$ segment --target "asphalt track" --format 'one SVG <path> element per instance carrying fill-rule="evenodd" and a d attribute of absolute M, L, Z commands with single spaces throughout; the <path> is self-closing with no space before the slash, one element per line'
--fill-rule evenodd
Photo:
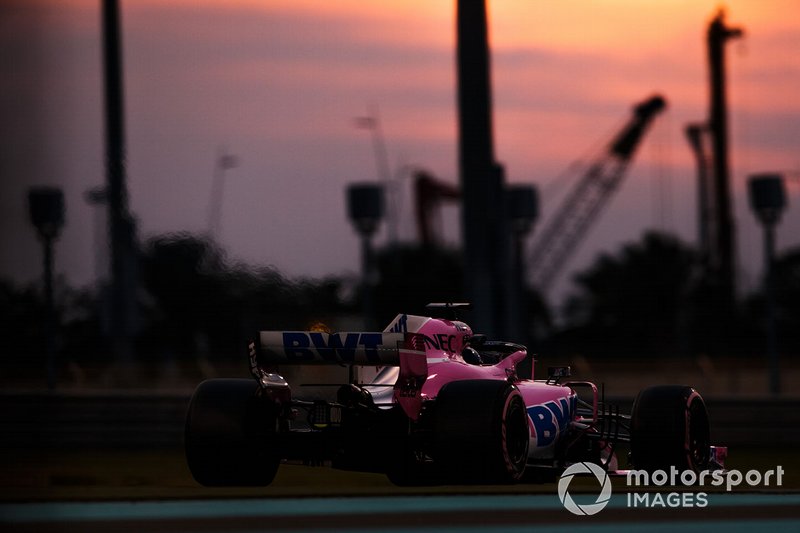
<path fill-rule="evenodd" d="M 555 495 L 481 495 L 325 498 L 190 500 L 129 502 L 65 502 L 0 504 L 0 530 L 7 532 L 151 532 L 155 533 L 289 531 L 311 530 L 328 532 L 361 531 L 380 531 L 386 533 L 417 531 L 457 532 L 608 531 L 622 532 L 721 531 L 726 533 L 751 532 L 754 528 L 771 532 L 800 532 L 800 494 L 758 493 L 708 494 L 708 506 L 701 508 L 628 508 L 627 495 L 614 495 L 607 507 L 594 516 L 575 516 L 564 509 Z"/>

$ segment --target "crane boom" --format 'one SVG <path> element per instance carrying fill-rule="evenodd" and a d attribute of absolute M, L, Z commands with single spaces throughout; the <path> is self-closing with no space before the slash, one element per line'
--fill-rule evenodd
<path fill-rule="evenodd" d="M 566 198 L 557 212 L 544 229 L 534 248 L 529 267 L 534 286 L 543 291 L 550 287 L 570 255 L 604 207 L 621 182 L 638 145 L 655 115 L 665 108 L 666 103 L 663 97 L 656 95 L 634 107 L 634 115 L 609 146 L 606 152 L 593 164 Z"/>

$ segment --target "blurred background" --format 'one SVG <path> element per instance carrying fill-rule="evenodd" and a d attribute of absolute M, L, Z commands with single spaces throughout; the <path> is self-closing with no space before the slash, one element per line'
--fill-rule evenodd
<path fill-rule="evenodd" d="M 708 395 L 798 397 L 800 369 L 800 9 L 795 0 L 728 1 L 723 12 L 716 1 L 542 3 L 502 0 L 488 3 L 488 148 L 469 144 L 469 112 L 458 102 L 466 93 L 453 0 L 439 1 L 121 1 L 114 17 L 107 10 L 117 2 L 9 0 L 0 3 L 2 148 L 0 155 L 0 383 L 5 390 L 113 390 L 190 391 L 201 378 L 247 374 L 246 341 L 257 329 L 305 329 L 321 324 L 334 330 L 382 328 L 399 312 L 422 313 L 426 302 L 472 300 L 477 308 L 467 319 L 476 331 L 527 344 L 544 364 L 572 364 L 575 372 L 625 396 L 655 381 L 692 382 Z M 502 196 L 483 196 L 463 174 L 471 153 L 486 154 Z M 475 233 L 499 215 L 501 223 L 474 242 Z"/>

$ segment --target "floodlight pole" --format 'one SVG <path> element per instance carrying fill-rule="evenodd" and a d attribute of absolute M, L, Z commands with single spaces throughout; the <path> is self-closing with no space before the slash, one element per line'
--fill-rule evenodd
<path fill-rule="evenodd" d="M 374 266 L 374 252 L 372 244 L 372 234 L 361 233 L 362 272 L 364 328 L 371 331 L 375 323 L 374 316 L 374 295 L 373 295 L 375 283 Z"/>
<path fill-rule="evenodd" d="M 46 373 L 47 387 L 51 390 L 55 389 L 56 383 L 55 342 L 55 308 L 53 282 L 53 265 L 54 261 L 53 252 L 53 238 L 47 238 L 43 240 L 44 254 L 44 285 L 46 312 L 45 325 L 46 359 Z"/>
<path fill-rule="evenodd" d="M 398 240 L 398 227 L 396 201 L 396 184 L 392 178 L 388 153 L 379 110 L 377 106 L 370 106 L 367 115 L 356 119 L 356 126 L 369 130 L 371 135 L 378 179 L 385 184 L 386 190 L 387 212 L 387 239 L 390 247 L 394 247 Z"/>
<path fill-rule="evenodd" d="M 751 177 L 748 183 L 750 204 L 755 214 L 763 226 L 764 230 L 764 239 L 765 281 L 764 285 L 766 301 L 766 330 L 767 352 L 769 371 L 769 389 L 771 394 L 776 396 L 780 394 L 780 367 L 777 336 L 775 305 L 775 274 L 774 269 L 775 247 L 775 226 L 779 223 L 782 212 L 786 205 L 786 197 L 783 181 L 783 176 L 779 174 L 759 174 Z"/>
<path fill-rule="evenodd" d="M 43 279 L 45 303 L 45 315 L 44 326 L 45 348 L 46 380 L 48 389 L 53 390 L 56 386 L 57 377 L 56 360 L 56 319 L 53 284 L 54 244 L 64 223 L 64 202 L 63 193 L 60 189 L 51 187 L 34 187 L 29 191 L 28 196 L 30 216 L 32 224 L 36 227 L 38 235 L 43 245 L 44 257 Z"/>
<path fill-rule="evenodd" d="M 374 326 L 374 300 L 373 291 L 376 283 L 374 265 L 374 253 L 372 245 L 372 238 L 378 227 L 380 222 L 384 215 L 384 189 L 379 184 L 351 184 L 347 190 L 347 209 L 349 217 L 361 239 L 362 261 L 362 298 L 364 321 L 364 327 L 367 331 Z"/>
<path fill-rule="evenodd" d="M 212 178 L 212 182 L 208 212 L 208 235 L 212 240 L 216 238 L 221 229 L 222 217 L 222 210 L 225 182 L 227 170 L 235 168 L 238 164 L 237 158 L 235 156 L 228 154 L 224 148 L 220 148 L 216 157 Z"/>
<path fill-rule="evenodd" d="M 767 314 L 766 334 L 767 352 L 769 363 L 769 388 L 772 395 L 780 395 L 780 366 L 777 345 L 777 340 L 775 304 L 775 281 L 774 270 L 775 248 L 775 224 L 764 224 L 765 285 Z"/>

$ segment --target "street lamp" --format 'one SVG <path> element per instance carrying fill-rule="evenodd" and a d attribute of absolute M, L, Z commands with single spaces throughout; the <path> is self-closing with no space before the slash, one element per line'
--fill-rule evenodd
<path fill-rule="evenodd" d="M 220 149 L 216 159 L 212 180 L 212 184 L 209 202 L 208 215 L 208 236 L 213 239 L 221 229 L 221 223 L 222 208 L 226 171 L 237 167 L 239 162 L 237 157 L 229 154 L 224 149 Z"/>
<path fill-rule="evenodd" d="M 748 184 L 750 204 L 756 216 L 764 227 L 765 287 L 767 306 L 767 348 L 769 364 L 769 386 L 771 394 L 776 395 L 780 394 L 780 379 L 775 318 L 775 284 L 774 275 L 775 235 L 774 228 L 779 223 L 782 212 L 786 205 L 786 197 L 782 174 L 758 174 L 751 177 Z"/>
<path fill-rule="evenodd" d="M 362 273 L 363 309 L 365 329 L 369 329 L 373 322 L 373 288 L 375 284 L 372 238 L 384 214 L 384 196 L 383 189 L 379 184 L 351 184 L 347 190 L 347 199 L 348 215 L 361 238 L 362 250 Z"/>
<path fill-rule="evenodd" d="M 388 240 L 391 247 L 397 244 L 397 184 L 392 181 L 388 153 L 382 127 L 378 106 L 371 106 L 366 116 L 356 118 L 355 123 L 357 127 L 369 130 L 371 134 L 378 177 L 387 186 L 388 204 L 387 222 Z"/>
<path fill-rule="evenodd" d="M 44 249 L 44 287 L 46 308 L 45 325 L 46 373 L 47 385 L 50 390 L 54 389 L 56 384 L 55 343 L 55 319 L 53 285 L 53 243 L 58 238 L 60 231 L 64 224 L 65 207 L 62 189 L 51 187 L 35 187 L 28 190 L 28 196 L 29 210 L 31 221 L 36 228 Z"/>

